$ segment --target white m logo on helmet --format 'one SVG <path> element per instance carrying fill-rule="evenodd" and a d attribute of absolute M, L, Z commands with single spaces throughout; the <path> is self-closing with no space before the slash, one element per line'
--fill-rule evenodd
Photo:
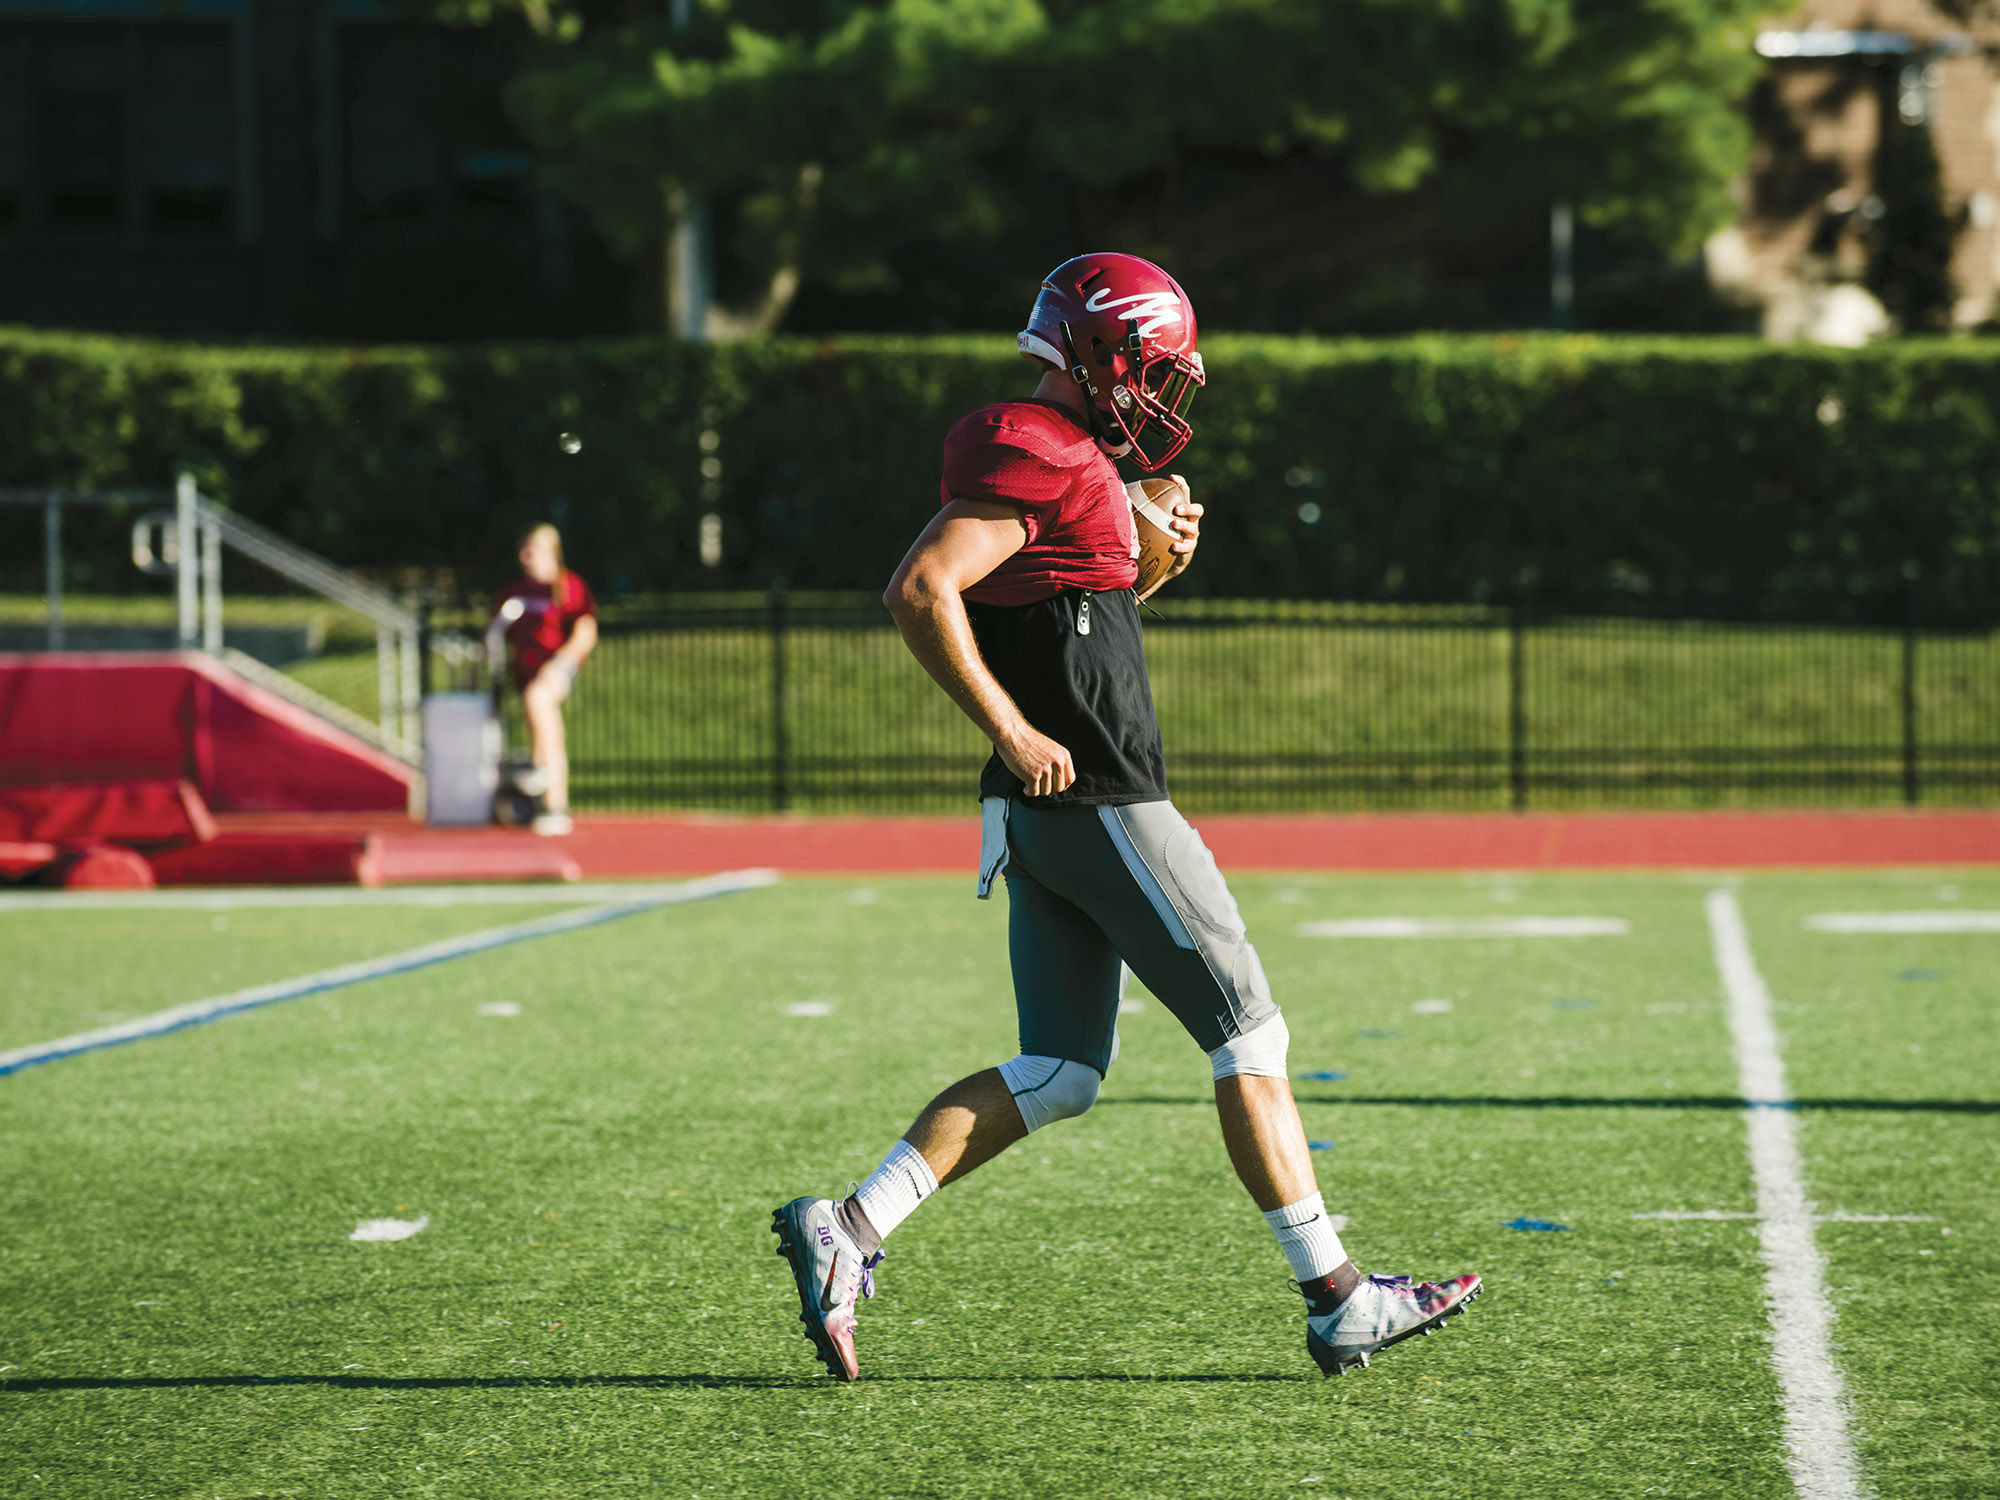
<path fill-rule="evenodd" d="M 1123 297 L 1112 297 L 1107 289 L 1093 293 L 1084 304 L 1086 310 L 1095 313 L 1111 313 L 1115 316 L 1139 323 L 1138 331 L 1142 337 L 1152 337 L 1163 325 L 1182 323 L 1179 299 L 1169 292 L 1142 293 Z"/>

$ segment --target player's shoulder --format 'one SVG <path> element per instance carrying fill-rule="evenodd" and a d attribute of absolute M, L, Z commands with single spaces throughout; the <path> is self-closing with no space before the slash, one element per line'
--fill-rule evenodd
<path fill-rule="evenodd" d="M 1011 401 L 980 408 L 960 419 L 949 431 L 944 444 L 948 452 L 995 446 L 1020 450 L 1046 462 L 1064 466 L 1072 465 L 1096 451 L 1092 436 L 1057 406 L 1036 401 Z"/>

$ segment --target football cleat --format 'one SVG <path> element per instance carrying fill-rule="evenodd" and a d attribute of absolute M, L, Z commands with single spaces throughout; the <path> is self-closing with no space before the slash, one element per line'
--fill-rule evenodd
<path fill-rule="evenodd" d="M 1439 1331 L 1447 1319 L 1462 1312 L 1483 1287 L 1477 1274 L 1465 1274 L 1442 1283 L 1412 1284 L 1409 1276 L 1370 1275 L 1340 1306 L 1324 1313 L 1313 1311 L 1310 1299 L 1307 1336 L 1308 1351 L 1326 1376 L 1339 1376 L 1344 1370 L 1368 1367 L 1372 1355 L 1411 1336 Z"/>
<path fill-rule="evenodd" d="M 873 1271 L 883 1258 L 882 1251 L 865 1257 L 834 1217 L 835 1202 L 824 1198 L 800 1197 L 773 1212 L 771 1229 L 779 1241 L 777 1253 L 789 1260 L 801 1306 L 800 1321 L 819 1358 L 836 1380 L 852 1381 L 859 1377 L 853 1342 L 857 1299 L 874 1297 Z"/>

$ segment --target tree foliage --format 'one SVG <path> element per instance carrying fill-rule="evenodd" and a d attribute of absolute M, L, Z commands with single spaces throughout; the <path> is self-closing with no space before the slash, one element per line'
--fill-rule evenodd
<path fill-rule="evenodd" d="M 739 265 L 754 275 L 755 326 L 771 327 L 803 272 L 849 290 L 893 280 L 892 250 L 915 239 L 977 243 L 1034 217 L 1062 216 L 1076 237 L 1121 227 L 1117 211 L 1158 194 L 1204 160 L 1242 175 L 1270 163 L 1313 161 L 1343 187 L 1373 199 L 1409 198 L 1459 174 L 1518 202 L 1574 201 L 1588 223 L 1682 252 L 1728 217 L 1724 186 L 1745 160 L 1748 131 L 1734 103 L 1757 72 L 1750 42 L 1753 0 L 1028 0 L 438 0 L 463 20 L 517 11 L 537 38 L 510 92 L 510 107 L 554 180 L 627 255 L 660 246 L 680 205 L 697 197 L 718 207 Z"/>

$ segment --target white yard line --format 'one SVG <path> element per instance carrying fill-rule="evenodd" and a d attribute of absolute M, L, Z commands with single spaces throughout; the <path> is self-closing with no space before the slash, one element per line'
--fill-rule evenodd
<path fill-rule="evenodd" d="M 313 887 L 172 888 L 142 891 L 58 891 L 0 894 L 0 913 L 119 909 L 224 911 L 243 909 L 378 907 L 446 908 L 476 905 L 527 905 L 570 906 L 679 900 L 688 882 L 629 884 L 610 882 L 583 884 L 553 883 L 474 884 L 364 888 L 349 886 Z M 767 871 L 745 871 L 712 878 L 731 879 L 775 875 Z"/>
<path fill-rule="evenodd" d="M 1715 889 L 1706 897 L 1706 912 L 1738 1057 L 1741 1096 L 1746 1100 L 1747 1143 L 1754 1180 L 1767 1301 L 1773 1328 L 1773 1357 L 1785 1412 L 1785 1437 L 1790 1472 L 1800 1500 L 1859 1500 L 1866 1494 L 1852 1444 L 1842 1376 L 1830 1353 L 1833 1313 L 1826 1291 L 1824 1265 L 1814 1240 L 1815 1207 L 1807 1196 L 1797 1131 L 1768 989 L 1756 965 L 1735 892 Z"/>
<path fill-rule="evenodd" d="M 1623 919 L 1592 917 L 1525 916 L 1482 918 L 1416 918 L 1392 917 L 1302 922 L 1296 930 L 1300 936 L 1327 938 L 1422 938 L 1577 937 L 1627 935 L 1631 925 Z"/>
<path fill-rule="evenodd" d="M 1824 933 L 1860 935 L 1887 934 L 2000 933 L 2000 911 L 1934 909 L 1890 912 L 1833 913 L 1807 916 L 1803 922 L 1807 929 Z"/>
<path fill-rule="evenodd" d="M 743 891 L 772 883 L 775 878 L 770 871 L 743 871 L 662 887 L 646 898 L 593 906 L 440 941 L 392 954 L 180 1005 L 133 1020 L 40 1044 L 0 1052 L 0 1076 L 89 1051 L 156 1036 L 238 1012 L 403 973 L 531 939 L 575 931 L 665 907 Z"/>

